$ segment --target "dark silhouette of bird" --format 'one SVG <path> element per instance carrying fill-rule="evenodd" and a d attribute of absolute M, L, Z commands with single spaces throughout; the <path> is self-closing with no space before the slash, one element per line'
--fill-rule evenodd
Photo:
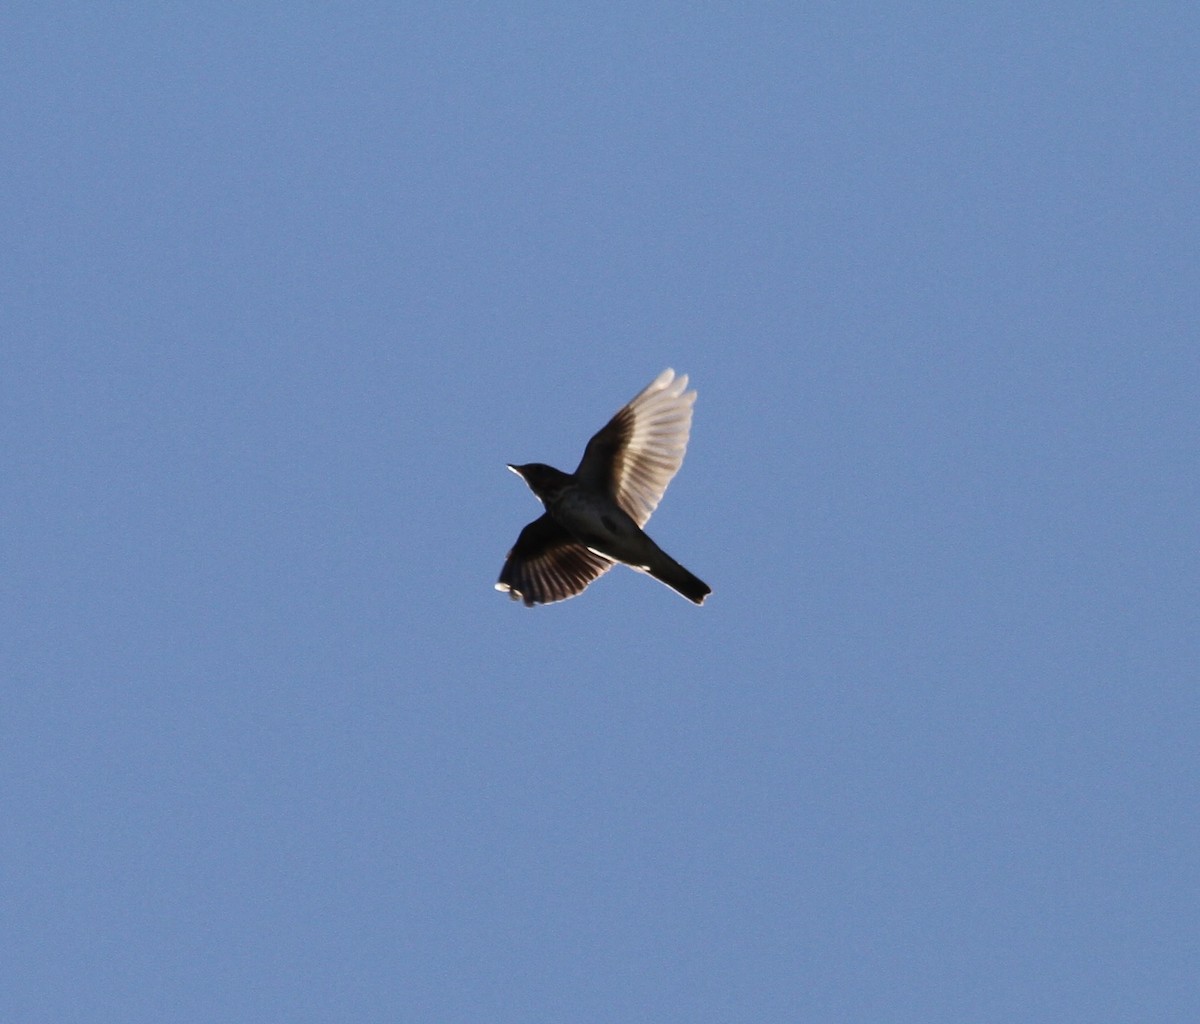
<path fill-rule="evenodd" d="M 700 606 L 712 589 L 668 555 L 642 530 L 681 464 L 686 450 L 696 392 L 686 390 L 688 377 L 667 369 L 623 408 L 589 442 L 576 472 L 569 474 L 540 463 L 507 466 L 522 477 L 544 506 L 546 513 L 523 528 L 502 569 L 496 588 L 529 606 L 555 602 L 575 596 L 618 561 L 646 573 Z"/>

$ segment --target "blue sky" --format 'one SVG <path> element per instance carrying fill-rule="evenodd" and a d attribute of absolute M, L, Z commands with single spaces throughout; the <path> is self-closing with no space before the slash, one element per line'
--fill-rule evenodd
<path fill-rule="evenodd" d="M 0 1017 L 12 1022 L 311 1021 L 1193 1022 L 1200 1014 L 1200 774 L 1198 506 L 1200 17 L 1190 4 L 608 5 L 25 5 L 2 14 L 0 256 L 2 804 Z M 715 589 L 703 609 L 622 568 L 563 605 L 527 610 L 491 589 L 509 545 L 539 507 L 505 462 L 545 461 L 570 470 L 592 432 L 667 365 L 689 374 L 699 393 L 690 451 L 649 532 Z"/>

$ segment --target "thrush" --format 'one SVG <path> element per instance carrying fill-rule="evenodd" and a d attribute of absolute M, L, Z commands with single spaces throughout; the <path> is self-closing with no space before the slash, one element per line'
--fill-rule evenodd
<path fill-rule="evenodd" d="M 623 408 L 589 442 L 573 475 L 541 463 L 507 466 L 521 477 L 545 506 L 545 513 L 522 530 L 503 567 L 496 588 L 529 606 L 555 602 L 575 596 L 617 562 L 646 573 L 700 606 L 712 589 L 667 554 L 642 530 L 681 464 L 686 450 L 696 392 L 686 390 L 688 377 L 667 369 Z"/>

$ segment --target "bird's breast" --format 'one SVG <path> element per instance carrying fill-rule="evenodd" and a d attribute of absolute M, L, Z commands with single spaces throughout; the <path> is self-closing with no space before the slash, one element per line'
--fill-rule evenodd
<path fill-rule="evenodd" d="M 568 488 L 561 493 L 551 509 L 552 514 L 570 531 L 580 536 L 596 534 L 601 535 L 620 533 L 620 510 L 610 501 L 604 500 L 602 496 L 580 491 L 576 488 Z"/>
<path fill-rule="evenodd" d="M 601 554 L 634 564 L 642 564 L 647 556 L 647 548 L 653 546 L 630 516 L 606 496 L 573 489 L 563 492 L 549 511 L 558 522 L 588 548 Z"/>

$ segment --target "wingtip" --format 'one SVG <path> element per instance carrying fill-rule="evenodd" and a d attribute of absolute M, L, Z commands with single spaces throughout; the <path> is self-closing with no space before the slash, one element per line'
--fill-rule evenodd
<path fill-rule="evenodd" d="M 676 397 L 682 396 L 687 389 L 689 378 L 688 374 L 676 374 L 673 368 L 668 367 L 660 373 L 650 385 L 646 388 L 646 392 L 666 392 L 670 395 Z"/>

